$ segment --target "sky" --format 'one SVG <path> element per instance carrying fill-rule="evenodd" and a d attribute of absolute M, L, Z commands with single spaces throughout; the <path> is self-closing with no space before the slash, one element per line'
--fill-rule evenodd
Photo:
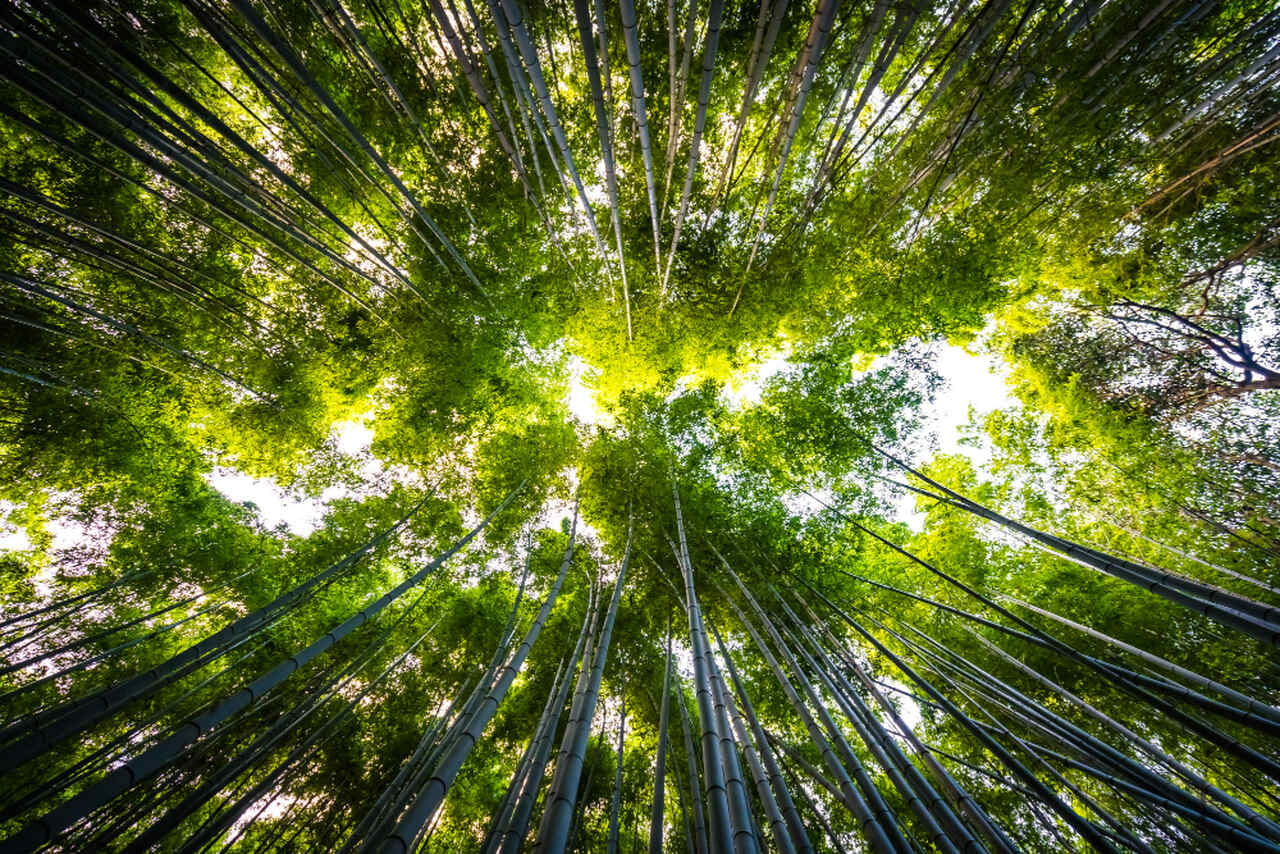
<path fill-rule="evenodd" d="M 338 498 L 351 497 L 357 493 L 347 487 L 337 486 L 326 489 L 319 496 L 309 497 L 283 488 L 270 478 L 256 478 L 230 467 L 216 467 L 206 478 L 207 482 L 230 500 L 236 502 L 252 502 L 263 525 L 271 530 L 282 525 L 293 535 L 305 537 L 321 526 L 328 504 Z M 374 434 L 364 419 L 337 422 L 331 427 L 330 440 L 339 452 L 362 460 L 361 472 L 368 481 L 383 473 L 384 468 L 372 454 L 370 448 Z"/>
<path fill-rule="evenodd" d="M 963 427 L 969 423 L 971 412 L 980 417 L 995 410 L 1016 405 L 1007 382 L 1007 370 L 1000 360 L 989 354 L 975 354 L 958 345 L 948 344 L 937 349 L 935 365 L 941 375 L 942 383 L 933 402 L 924 408 L 925 423 L 936 439 L 936 450 L 941 453 L 961 453 L 969 457 L 980 471 L 990 460 L 984 448 L 960 444 Z M 726 395 L 731 404 L 739 407 L 759 402 L 766 381 L 787 367 L 790 350 L 786 347 L 780 347 L 767 354 L 754 365 L 739 374 L 731 383 Z M 895 506 L 897 520 L 906 523 L 916 531 L 922 528 L 924 515 L 915 511 L 915 497 L 905 494 Z M 782 497 L 792 512 L 806 513 L 819 511 L 822 505 L 810 497 L 797 493 Z M 830 494 L 818 496 L 829 500 Z"/>
<path fill-rule="evenodd" d="M 945 383 L 938 393 L 928 420 L 939 439 L 939 450 L 948 453 L 960 452 L 969 455 L 980 465 L 988 461 L 981 449 L 958 445 L 961 434 L 960 428 L 969 422 L 970 409 L 981 415 L 999 409 L 1015 405 L 1016 401 L 1012 396 L 1007 381 L 1007 371 L 999 359 L 987 354 L 975 355 L 956 345 L 949 345 L 940 351 L 937 366 Z"/>
<path fill-rule="evenodd" d="M 952 344 L 938 350 L 936 366 L 944 381 L 925 415 L 941 452 L 968 454 L 979 467 L 987 462 L 983 449 L 960 445 L 961 428 L 969 422 L 971 411 L 979 415 L 1014 404 L 1000 362 L 989 355 L 976 355 Z M 295 536 L 305 537 L 322 526 L 329 503 L 339 498 L 357 496 L 359 492 L 343 486 L 332 487 L 313 497 L 286 490 L 269 478 L 256 478 L 229 467 L 215 467 L 206 477 L 208 483 L 233 502 L 252 502 L 261 523 L 270 530 L 282 526 Z M 393 474 L 370 452 L 374 433 L 368 424 L 371 413 L 358 418 L 333 424 L 329 440 L 337 451 L 360 460 L 360 472 L 371 485 Z M 736 376 L 724 394 L 735 407 L 759 402 L 766 380 L 787 367 L 790 350 L 784 346 L 764 354 L 756 363 Z M 582 423 L 611 426 L 614 420 L 596 406 L 589 365 L 573 356 L 568 359 L 569 381 L 564 401 L 572 416 Z M 110 535 L 67 519 L 53 518 L 47 525 L 53 537 L 53 552 L 86 547 L 106 548 Z M 6 522 L 15 505 L 0 501 L 0 551 L 24 551 L 33 547 L 26 530 Z M 904 496 L 895 505 L 897 519 L 919 531 L 925 517 L 916 511 L 914 497 Z M 910 700 L 898 695 L 898 705 L 908 726 L 914 728 L 922 717 L 919 708 Z M 808 496 L 790 496 L 793 512 L 808 512 L 819 508 Z M 46 593 L 58 561 L 55 557 L 36 580 L 42 594 Z M 567 502 L 548 509 L 551 525 L 571 514 Z M 594 532 L 584 524 L 579 527 L 586 540 L 595 541 Z M 681 658 L 686 670 L 691 666 L 686 649 Z"/>
<path fill-rule="evenodd" d="M 961 346 L 948 344 L 938 349 L 936 364 L 944 383 L 932 405 L 925 409 L 926 419 L 939 438 L 939 450 L 947 453 L 962 452 L 972 456 L 978 449 L 959 446 L 960 428 L 968 423 L 971 408 L 981 414 L 1016 404 L 1007 384 L 1007 372 L 999 360 L 988 354 L 973 354 Z M 791 348 L 784 346 L 775 349 L 733 379 L 726 395 L 733 405 L 740 406 L 759 402 L 765 381 L 787 367 Z"/>
<path fill-rule="evenodd" d="M 925 411 L 940 452 L 968 454 L 980 468 L 987 460 L 983 449 L 959 445 L 962 426 L 968 423 L 971 410 L 981 414 L 1014 404 L 999 361 L 988 355 L 975 355 L 954 344 L 939 348 L 936 365 L 944 381 L 933 404 Z M 357 496 L 350 487 L 331 487 L 315 497 L 285 489 L 269 478 L 256 478 L 230 467 L 218 466 L 207 475 L 207 482 L 231 501 L 253 503 L 261 523 L 270 530 L 282 525 L 292 534 L 305 537 L 321 526 L 329 503 L 339 498 Z M 361 472 L 370 483 L 387 472 L 370 450 L 373 434 L 366 416 L 333 424 L 330 440 L 338 451 L 361 460 Z M 725 395 L 735 407 L 758 402 L 766 380 L 786 368 L 790 349 L 784 345 L 768 352 L 732 380 Z M 590 365 L 575 357 L 568 357 L 569 384 L 563 401 L 573 417 L 584 424 L 610 426 L 614 420 L 595 406 Z M 0 551 L 20 551 L 32 548 L 28 532 L 4 519 L 12 508 L 0 506 Z M 89 535 L 88 529 L 55 519 L 49 528 L 55 537 L 55 551 L 76 546 Z M 918 529 L 924 518 L 914 510 L 914 498 L 904 497 L 897 506 L 898 519 Z"/>
<path fill-rule="evenodd" d="M 937 436 L 939 451 L 965 453 L 981 466 L 987 459 L 981 449 L 960 445 L 961 427 L 969 422 L 970 409 L 980 414 L 1014 404 L 999 361 L 988 355 L 975 355 L 956 345 L 946 345 L 938 350 L 937 367 L 944 381 L 933 404 L 926 411 L 928 423 Z M 290 493 L 267 478 L 254 478 L 230 468 L 215 469 L 208 482 L 232 501 L 253 502 L 264 525 L 270 529 L 282 524 L 294 535 L 305 536 L 320 526 L 329 501 L 348 495 L 350 490 L 332 489 L 314 499 Z M 585 425 L 611 426 L 613 419 L 596 407 L 590 365 L 571 355 L 567 363 L 569 379 L 564 401 L 572 416 Z M 759 402 L 765 381 L 788 366 L 789 347 L 783 346 L 770 351 L 732 380 L 726 395 L 737 406 Z M 342 453 L 366 459 L 366 465 L 378 466 L 369 449 L 374 432 L 359 420 L 340 422 L 333 427 L 334 444 Z M 918 528 L 923 516 L 914 512 L 914 499 L 907 497 L 897 506 L 900 520 Z"/>
<path fill-rule="evenodd" d="M 614 420 L 596 406 L 595 394 L 590 385 L 592 370 L 590 365 L 576 356 L 570 355 L 567 360 L 569 375 L 568 388 L 563 400 L 571 415 L 577 420 L 585 425 L 593 425 L 610 426 Z"/>
<path fill-rule="evenodd" d="M 937 440 L 937 452 L 942 453 L 960 453 L 969 457 L 980 472 L 990 462 L 990 456 L 984 447 L 960 444 L 963 427 L 969 423 L 971 413 L 980 418 L 987 413 L 1016 404 L 1007 381 L 1007 369 L 1000 360 L 989 354 L 974 354 L 957 345 L 947 345 L 939 351 L 936 365 L 943 382 L 932 404 L 925 409 L 926 422 Z M 924 514 L 916 510 L 915 495 L 903 494 L 895 504 L 897 520 L 917 531 L 923 530 Z"/>

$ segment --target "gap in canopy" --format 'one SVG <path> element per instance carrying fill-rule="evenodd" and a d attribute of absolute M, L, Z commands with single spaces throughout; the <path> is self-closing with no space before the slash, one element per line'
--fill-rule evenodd
<path fill-rule="evenodd" d="M 251 475 L 231 465 L 215 465 L 205 476 L 206 482 L 231 502 L 247 505 L 265 529 L 276 531 L 283 530 L 294 536 L 305 538 L 322 527 L 331 503 L 344 499 L 362 500 L 385 492 L 396 483 L 421 489 L 422 479 L 418 474 L 405 466 L 387 464 L 372 453 L 374 412 L 368 411 L 334 422 L 330 427 L 326 443 L 338 455 L 351 463 L 358 483 L 330 482 L 317 495 L 309 495 L 296 488 L 283 486 L 272 477 Z"/>

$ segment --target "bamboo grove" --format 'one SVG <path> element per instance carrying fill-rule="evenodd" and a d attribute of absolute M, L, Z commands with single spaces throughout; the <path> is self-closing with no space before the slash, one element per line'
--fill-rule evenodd
<path fill-rule="evenodd" d="M 0 5 L 0 851 L 735 852 L 1280 851 L 1280 196 L 1280 7 L 1250 0 L 983 0 L 929 5 L 915 0 L 618 0 L 33 0 Z M 959 344 L 1001 362 L 1017 402 L 970 418 L 967 454 L 939 451 L 931 420 Z"/>

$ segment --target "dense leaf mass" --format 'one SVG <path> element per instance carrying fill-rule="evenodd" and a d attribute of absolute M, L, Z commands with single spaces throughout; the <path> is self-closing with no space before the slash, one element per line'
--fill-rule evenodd
<path fill-rule="evenodd" d="M 1280 851 L 1280 158 L 1280 12 L 1271 0 L 1002 0 L 932 4 L 908 0 L 619 0 L 28 0 L 0 13 L 0 851 L 689 852 Z M 993 364 L 1009 396 L 983 399 Z M 952 411 L 974 401 L 956 444 Z"/>

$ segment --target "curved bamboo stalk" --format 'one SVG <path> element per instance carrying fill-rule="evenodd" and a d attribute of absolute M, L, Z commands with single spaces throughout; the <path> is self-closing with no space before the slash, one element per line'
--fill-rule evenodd
<path fill-rule="evenodd" d="M 588 679 L 582 690 L 579 718 L 571 721 L 561 746 L 545 812 L 533 850 L 545 852 L 560 852 L 564 850 L 569 838 L 573 804 L 575 800 L 601 681 L 630 557 L 631 529 L 629 524 L 628 540 L 611 600 L 607 608 L 600 632 L 600 638 L 593 651 L 593 665 Z"/>
<path fill-rule="evenodd" d="M 734 734 L 729 718 L 725 683 L 708 645 L 706 650 L 709 665 L 714 703 L 720 740 L 722 763 L 734 832 L 733 843 L 736 854 L 753 854 L 760 850 L 760 837 L 748 802 L 746 789 L 734 739 Z"/>
<path fill-rule="evenodd" d="M 693 571 L 689 556 L 678 487 L 673 470 L 671 474 L 679 547 L 672 544 L 672 550 L 683 575 L 685 603 L 693 652 L 695 692 L 699 715 L 702 769 L 709 816 L 708 831 L 708 850 L 714 854 L 726 854 L 732 850 L 735 842 L 721 753 L 721 740 L 712 695 L 712 666 L 707 657 L 707 646 L 704 642 L 704 626 L 693 580 Z"/>
<path fill-rule="evenodd" d="M 595 610 L 594 587 L 589 590 L 590 603 L 584 614 L 583 624 L 561 684 L 551 705 L 552 713 L 546 718 L 545 729 L 541 734 L 541 739 L 533 751 L 526 775 L 519 785 L 511 818 L 501 831 L 496 844 L 502 854 L 516 854 L 522 849 L 529 822 L 536 804 L 537 795 L 546 772 L 546 764 L 550 756 L 559 719 L 569 695 L 570 688 L 574 683 L 573 674 L 582 661 L 582 670 L 586 670 L 585 652 Z"/>
<path fill-rule="evenodd" d="M 835 614 L 871 644 L 908 678 L 928 694 L 930 698 L 965 727 L 1050 808 L 1065 820 L 1070 827 L 1100 850 L 1111 852 L 1116 850 L 1109 840 L 1090 823 L 1069 807 L 1033 773 L 1003 746 L 965 714 L 943 693 L 904 660 L 817 589 L 800 579 L 806 588 L 816 596 Z"/>
<path fill-rule="evenodd" d="M 602 258 L 607 258 L 591 205 L 587 197 L 585 187 L 575 165 L 560 119 L 550 96 L 537 54 L 529 38 L 522 13 L 513 0 L 501 0 L 502 7 L 528 72 L 529 78 L 563 162 L 577 190 L 577 195 L 596 246 Z"/>
<path fill-rule="evenodd" d="M 555 603 L 573 559 L 577 521 L 577 507 L 570 530 L 568 546 L 557 577 L 520 645 L 513 653 L 477 709 L 471 713 L 465 726 L 449 751 L 437 764 L 425 786 L 382 844 L 382 854 L 407 854 L 414 849 L 416 840 L 439 808 L 461 767 L 499 707 L 537 639 Z"/>
<path fill-rule="evenodd" d="M 393 631 L 414 609 L 419 602 L 414 602 L 349 665 L 339 673 L 323 696 L 314 696 L 285 714 L 228 763 L 219 767 L 214 775 L 180 804 L 166 812 L 162 818 L 129 844 L 125 852 L 140 852 L 148 850 L 179 825 L 182 819 L 196 812 L 253 762 L 259 759 L 292 730 L 338 695 L 372 659 Z M 352 713 L 362 699 L 395 671 L 438 625 L 437 620 L 350 699 L 343 703 L 340 709 L 312 733 L 263 779 L 253 786 L 232 805 L 185 840 L 183 852 L 197 852 L 214 839 L 272 789 L 280 779 L 296 767 L 296 763 L 319 748 L 321 740 Z"/>
<path fill-rule="evenodd" d="M 827 504 L 836 513 L 859 530 L 920 566 L 1026 630 L 1022 631 L 920 595 L 843 570 L 836 570 L 842 574 L 871 585 L 912 599 L 1023 641 L 1047 648 L 1083 664 L 1109 680 L 1116 680 L 1119 687 L 1181 721 L 1227 750 L 1234 751 L 1239 748 L 1234 742 L 1221 740 L 1213 731 L 1186 718 L 1179 712 L 1151 695 L 1143 686 L 1152 687 L 1267 733 L 1275 733 L 1275 722 L 1271 716 L 1257 713 L 1261 702 L 1221 685 L 1238 702 L 1246 701 L 1243 709 L 1221 703 L 1168 680 L 1155 680 L 1114 664 L 1085 654 L 1028 622 L 957 578 L 891 541 Z M 1256 764 L 1253 754 L 1243 754 L 1241 758 Z M 1263 761 L 1260 767 L 1269 767 L 1268 761 Z"/>
<path fill-rule="evenodd" d="M 915 492 L 946 503 L 1008 528 L 1060 554 L 1068 559 L 1150 590 L 1166 599 L 1224 624 L 1236 628 L 1273 645 L 1280 645 L 1280 609 L 1174 573 L 1137 564 L 1038 530 L 1005 516 L 942 485 L 892 455 L 873 445 L 874 450 L 910 474 L 938 490 L 940 495 L 908 486 Z"/>
<path fill-rule="evenodd" d="M 619 6 L 628 60 L 632 109 L 635 116 L 644 167 L 647 197 L 653 234 L 656 271 L 661 265 L 660 230 L 654 174 L 653 157 L 648 123 L 634 0 L 620 0 Z"/>
<path fill-rule="evenodd" d="M 666 759 L 667 753 L 670 704 L 671 642 L 670 620 L 668 620 L 666 651 L 664 662 L 663 690 L 659 716 L 659 734 L 658 747 L 655 761 L 654 782 L 648 842 L 649 854 L 662 854 L 665 812 Z"/>
<path fill-rule="evenodd" d="M 728 712 L 734 738 L 742 746 L 760 802 L 764 809 L 777 849 L 785 854 L 793 854 L 796 850 L 791 838 L 787 824 L 782 815 L 762 763 L 749 735 L 728 685 L 723 678 L 718 678 L 716 684 L 719 702 Z M 716 639 L 718 649 L 727 666 L 731 665 L 731 660 L 717 629 L 712 625 L 712 632 Z"/>
<path fill-rule="evenodd" d="M 660 292 L 664 299 L 668 289 L 671 270 L 685 217 L 688 211 L 693 181 L 698 167 L 701 140 L 705 127 L 723 14 L 723 0 L 711 0 L 708 16 L 699 98 L 693 131 L 690 140 L 690 150 L 681 200 L 673 227 L 673 232 L 666 263 L 663 270 Z"/>
<path fill-rule="evenodd" d="M 399 531 L 429 499 L 429 495 L 423 498 L 402 518 L 335 563 L 268 603 L 147 671 L 87 697 L 45 710 L 7 726 L 2 736 L 12 740 L 5 747 L 3 760 L 6 768 L 12 769 L 41 754 L 66 739 L 83 731 L 129 702 L 143 696 L 220 656 L 273 622 L 297 602 L 321 589 Z M 459 549 L 452 549 L 431 564 L 436 567 Z M 464 547 L 478 532 L 476 528 L 458 547 Z M 31 734 L 21 738 L 21 733 L 32 731 Z"/>
<path fill-rule="evenodd" d="M 679 708 L 688 770 L 688 791 L 693 817 L 692 833 L 694 842 L 694 850 L 699 854 L 708 854 L 710 848 L 706 831 L 706 826 L 701 797 L 699 793 L 701 777 L 692 732 L 692 724 L 686 707 L 683 686 L 678 689 Z"/>
<path fill-rule="evenodd" d="M 773 205 L 776 199 L 802 117 L 806 102 L 832 27 L 840 0 L 820 0 L 814 15 L 800 60 L 797 78 L 798 90 L 793 104 L 789 105 L 788 124 L 782 135 L 777 167 L 767 196 L 740 285 L 728 313 L 731 318 L 740 301 L 747 277 L 752 269 Z"/>
<path fill-rule="evenodd" d="M 419 201 L 381 155 L 377 152 L 344 112 L 311 74 L 294 51 L 285 43 L 278 36 L 245 0 L 231 0 L 232 5 L 256 34 L 270 45 L 272 49 L 304 84 L 408 203 L 416 216 L 426 225 L 481 296 L 486 296 L 484 289 L 470 266 L 434 220 L 422 207 Z"/>
<path fill-rule="evenodd" d="M 181 756 L 187 746 L 210 733 L 235 714 L 249 707 L 312 660 L 325 652 L 357 628 L 374 617 L 405 592 L 418 584 L 450 557 L 462 549 L 500 512 L 513 500 L 523 483 L 493 511 L 465 536 L 424 567 L 292 656 L 284 660 L 243 688 L 183 724 L 178 730 L 115 769 L 100 780 L 26 826 L 6 841 L 6 845 L 17 847 L 42 844 L 53 839 L 77 821 L 114 799 L 137 783 L 157 773 Z"/>
<path fill-rule="evenodd" d="M 722 653 L 729 671 L 734 690 L 742 705 L 742 712 L 745 716 L 761 760 L 767 772 L 768 781 L 783 813 L 792 849 L 800 854 L 810 854 L 814 851 L 795 803 L 787 786 L 783 774 L 768 738 L 756 714 L 745 685 L 738 675 L 732 657 Z M 737 708 L 730 693 L 731 708 Z M 786 848 L 780 844 L 779 849 Z"/>
<path fill-rule="evenodd" d="M 543 741 L 547 736 L 547 730 L 553 718 L 558 718 L 558 710 L 555 706 L 555 699 L 561 695 L 561 685 L 568 679 L 577 663 L 575 654 L 569 663 L 570 667 L 566 668 L 566 659 L 562 659 L 558 666 L 533 735 L 517 763 L 513 776 L 498 812 L 493 817 L 484 842 L 480 850 L 489 854 L 496 851 L 502 835 L 508 828 L 517 806 L 520 793 L 532 770 L 532 763 Z M 563 699 L 558 708 L 563 709 Z"/>
<path fill-rule="evenodd" d="M 887 831 L 882 818 L 858 792 L 844 766 L 834 753 L 830 741 L 801 698 L 792 681 L 787 675 L 751 619 L 734 601 L 728 600 L 733 611 L 754 642 L 771 669 L 814 744 L 818 747 L 828 771 L 839 781 L 832 785 L 839 801 L 858 819 L 863 833 L 874 851 L 885 854 L 911 850 L 895 824 L 892 831 Z M 741 588 L 741 580 L 732 575 Z"/>
<path fill-rule="evenodd" d="M 851 724 L 868 749 L 925 828 L 931 845 L 941 851 L 959 854 L 961 844 L 966 850 L 981 849 L 976 840 L 950 812 L 950 808 L 921 776 L 903 772 L 910 763 L 896 753 L 896 745 L 891 740 L 878 738 L 878 723 L 853 692 L 837 682 L 830 660 L 820 662 L 811 655 L 802 641 L 803 627 L 795 632 L 788 632 L 792 638 L 792 648 L 797 650 Z M 782 600 L 783 606 L 798 627 L 803 625 Z M 943 823 L 958 837 L 953 841 Z M 821 658 L 825 655 L 814 641 L 815 648 Z"/>
<path fill-rule="evenodd" d="M 624 694 L 622 698 L 619 716 L 618 731 L 615 765 L 615 777 L 610 806 L 607 848 L 608 854 L 617 854 L 619 843 L 619 817 L 623 778 L 624 752 L 624 740 L 626 729 L 626 707 Z"/>
<path fill-rule="evenodd" d="M 1001 599 L 1005 600 L 1087 635 L 1103 641 L 1148 663 L 1177 675 L 1203 688 L 1217 692 L 1239 704 L 1249 712 L 1275 722 L 1280 722 L 1280 708 L 1260 701 L 1207 677 L 1084 625 L 1008 595 L 1001 595 Z"/>
<path fill-rule="evenodd" d="M 600 143 L 604 165 L 612 226 L 614 230 L 623 295 L 627 340 L 633 340 L 630 294 L 627 277 L 626 264 L 619 212 L 619 199 L 614 151 L 612 122 L 607 112 L 604 93 L 602 89 L 600 62 L 602 56 L 607 71 L 608 56 L 603 50 L 598 57 L 596 43 L 593 36 L 591 8 L 586 0 L 574 0 L 574 5 L 596 120 L 598 138 Z M 607 44 L 606 20 L 601 15 L 596 22 L 600 30 L 602 47 Z"/>

